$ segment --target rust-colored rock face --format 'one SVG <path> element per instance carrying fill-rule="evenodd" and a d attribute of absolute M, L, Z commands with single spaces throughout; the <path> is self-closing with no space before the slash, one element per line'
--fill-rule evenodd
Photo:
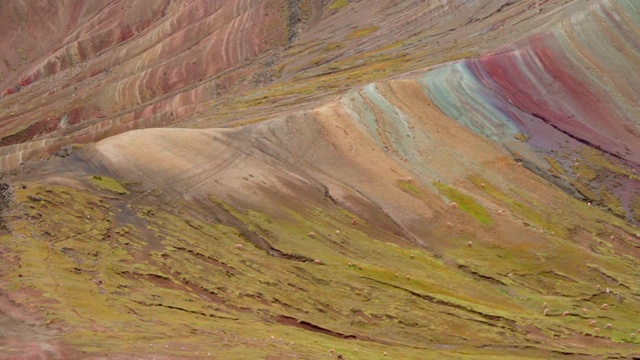
<path fill-rule="evenodd" d="M 0 90 L 0 346 L 0 358 L 16 359 L 306 359 L 545 358 L 638 357 L 640 225 L 640 93 L 640 5 L 634 0 L 269 0 L 198 1 L 192 0 L 19 1 L 0 1 Z"/>

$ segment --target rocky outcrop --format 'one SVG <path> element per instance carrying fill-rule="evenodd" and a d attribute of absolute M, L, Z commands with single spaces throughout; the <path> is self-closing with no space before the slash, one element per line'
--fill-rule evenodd
<path fill-rule="evenodd" d="M 8 210 L 13 197 L 13 190 L 10 184 L 6 183 L 0 183 L 0 234 L 8 231 L 8 227 L 4 218 Z"/>

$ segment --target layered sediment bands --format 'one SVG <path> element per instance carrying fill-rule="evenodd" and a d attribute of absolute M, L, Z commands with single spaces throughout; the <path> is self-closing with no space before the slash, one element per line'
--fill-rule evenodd
<path fill-rule="evenodd" d="M 7 19 L 9 26 L 4 29 L 14 39 L 4 39 L 3 48 L 15 50 L 21 58 L 23 66 L 27 64 L 35 69 L 16 80 L 7 76 L 3 83 L 12 80 L 22 87 L 88 60 L 142 32 L 157 19 L 164 16 L 169 2 L 165 0 L 154 0 L 143 3 L 127 3 L 116 1 L 106 1 L 84 2 L 63 1 L 59 3 L 36 4 L 31 2 L 20 3 L 16 2 L 6 6 L 3 16 Z M 38 35 L 39 39 L 29 39 L 11 26 L 25 26 L 32 23 L 25 21 L 19 14 L 43 18 L 36 27 L 32 26 L 25 30 Z M 40 52 L 35 59 L 30 56 L 29 46 L 37 46 Z M 6 60 L 4 74 L 13 73 L 10 60 Z M 15 89 L 11 86 L 3 95 L 10 93 Z"/>
<path fill-rule="evenodd" d="M 602 197 L 608 191 L 621 200 L 614 213 L 630 215 L 631 195 L 640 189 L 633 173 L 640 163 L 640 133 L 638 113 L 640 78 L 634 75 L 640 71 L 640 64 L 637 60 L 640 53 L 640 8 L 635 1 L 602 1 L 592 3 L 584 9 L 564 19 L 549 29 L 518 42 L 508 47 L 477 58 L 454 63 L 425 74 L 422 81 L 430 97 L 443 112 L 476 132 L 502 143 L 516 153 L 526 147 L 538 153 L 538 160 L 545 156 L 553 158 L 557 164 L 567 170 L 563 176 L 573 183 L 585 197 L 610 207 Z M 595 152 L 604 164 L 595 164 Z M 517 137 L 527 145 L 518 144 Z"/>
<path fill-rule="evenodd" d="M 98 9 L 72 8 L 81 13 L 94 11 L 55 40 L 61 42 L 52 45 L 40 59 L 31 62 L 34 69 L 24 78 L 3 81 L 9 88 L 4 94 L 2 120 L 4 146 L 41 138 L 57 138 L 58 147 L 70 142 L 95 141 L 118 132 L 142 127 L 167 126 L 206 108 L 205 102 L 223 93 L 242 77 L 251 76 L 258 70 L 249 66 L 238 72 L 222 75 L 226 71 L 248 63 L 268 50 L 285 45 L 287 19 L 282 14 L 287 5 L 284 1 L 247 1 L 222 2 L 158 1 L 147 2 L 111 1 Z M 15 158 L 27 158 L 36 154 L 14 154 L 2 159 L 2 168 L 16 167 Z M 36 122 L 47 123 L 46 129 L 33 134 L 27 130 Z M 40 148 L 40 155 L 49 149 Z M 30 86 L 36 80 L 39 86 Z M 50 26 L 63 26 L 57 23 Z"/>
<path fill-rule="evenodd" d="M 7 54 L 0 70 L 0 86 L 3 90 L 0 109 L 0 123 L 4 147 L 30 141 L 29 152 L 17 153 L 5 149 L 0 160 L 3 169 L 14 169 L 21 161 L 40 160 L 65 145 L 96 141 L 125 130 L 182 124 L 206 127 L 261 120 L 300 107 L 309 100 L 317 101 L 371 81 L 492 50 L 505 42 L 501 39 L 523 37 L 539 25 L 561 16 L 564 10 L 581 4 L 568 4 L 563 0 L 539 1 L 428 1 L 377 2 L 364 7 L 355 2 L 336 3 L 318 0 L 251 0 L 202 2 L 157 0 L 132 3 L 122 0 L 87 2 L 51 2 L 44 4 L 17 1 L 4 4 L 0 16 L 6 24 L 0 44 Z M 27 131 L 35 123 L 47 125 L 35 133 Z M 38 21 L 27 22 L 26 14 L 32 14 Z M 47 147 L 34 148 L 46 138 Z"/>
<path fill-rule="evenodd" d="M 26 69 L 41 61 L 45 60 L 45 54 L 64 47 L 71 42 L 71 36 L 85 33 L 92 29 L 82 26 L 90 21 L 108 5 L 110 1 L 106 0 L 100 0 L 87 2 L 70 1 L 62 0 L 58 2 L 38 2 L 17 0 L 0 5 L 0 18 L 3 25 L 0 31 L 0 46 L 3 50 L 3 60 L 0 64 L 0 84 L 3 84 L 3 90 L 16 84 L 23 80 Z"/>

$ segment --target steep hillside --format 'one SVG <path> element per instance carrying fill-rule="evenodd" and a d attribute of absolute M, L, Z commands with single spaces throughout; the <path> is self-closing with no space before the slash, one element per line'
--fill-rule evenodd
<path fill-rule="evenodd" d="M 23 162 L 42 159 L 56 153 L 65 156 L 82 145 L 133 129 L 179 125 L 209 127 L 256 121 L 291 110 L 307 108 L 354 86 L 491 50 L 522 36 L 539 26 L 546 26 L 571 9 L 565 0 L 547 1 L 424 1 L 420 0 L 363 2 L 304 0 L 251 0 L 202 2 L 161 0 L 132 2 L 123 0 L 51 2 L 46 6 L 27 1 L 16 1 L 4 6 L 0 16 L 8 25 L 0 44 L 7 56 L 0 68 L 0 89 L 5 89 L 0 110 L 0 163 L 5 170 L 14 169 Z M 26 14 L 44 17 L 42 21 L 30 21 Z"/>
<path fill-rule="evenodd" d="M 640 71 L 638 33 L 640 21 L 640 5 L 631 1 L 596 2 L 564 19 L 549 31 L 541 32 L 507 47 L 472 60 L 461 61 L 427 73 L 422 81 L 430 97 L 445 114 L 461 122 L 471 129 L 501 143 L 531 170 L 544 176 L 552 175 L 559 185 L 572 187 L 585 199 L 633 222 L 640 220 L 639 184 L 635 175 L 640 163 L 640 152 L 638 111 L 640 79 L 634 75 Z"/>
<path fill-rule="evenodd" d="M 271 1 L 211 2 L 212 9 L 196 9 L 193 2 L 160 2 L 134 17 L 137 2 L 73 3 L 80 19 L 67 31 L 81 39 L 103 22 L 110 33 L 133 25 L 133 35 L 51 71 L 34 64 L 34 82 L 13 94 L 10 86 L 2 100 L 2 168 L 6 173 L 0 188 L 0 293 L 0 354 L 6 358 L 312 359 L 539 358 L 639 358 L 640 302 L 637 155 L 637 63 L 640 8 L 632 1 L 379 1 Z M 104 117 L 86 117 L 50 131 L 27 132 L 43 112 L 79 107 L 81 114 L 97 104 L 118 108 Z M 81 46 L 62 30 L 46 34 L 69 50 Z M 109 64 L 114 71 L 86 78 L 88 71 Z M 53 54 L 57 50 L 32 46 L 24 52 Z"/>

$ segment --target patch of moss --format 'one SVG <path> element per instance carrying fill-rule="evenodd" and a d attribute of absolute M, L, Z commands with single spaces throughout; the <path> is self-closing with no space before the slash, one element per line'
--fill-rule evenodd
<path fill-rule="evenodd" d="M 640 195 L 636 195 L 632 197 L 632 198 L 629 205 L 632 215 L 632 216 L 635 220 L 640 221 Z"/>
<path fill-rule="evenodd" d="M 106 190 L 122 195 L 126 195 L 130 192 L 124 187 L 123 183 L 117 180 L 108 177 L 100 176 L 92 176 L 92 180 L 95 185 L 100 188 Z"/>
<path fill-rule="evenodd" d="M 599 151 L 590 147 L 585 146 L 578 152 L 584 160 L 584 162 L 588 164 L 593 167 L 605 169 L 618 174 L 625 175 L 629 175 L 629 171 L 623 166 L 618 164 L 614 164 L 609 158 Z"/>
<path fill-rule="evenodd" d="M 473 51 L 469 50 L 471 51 L 466 51 L 458 53 L 452 54 L 443 58 L 441 61 L 444 62 L 450 62 L 458 60 L 471 58 L 479 54 L 475 51 Z"/>
<path fill-rule="evenodd" d="M 355 30 L 346 35 L 346 39 L 349 40 L 360 38 L 376 31 L 379 29 L 377 26 L 371 26 L 369 27 Z"/>
<path fill-rule="evenodd" d="M 345 47 L 345 43 L 330 43 L 323 47 L 321 51 L 324 53 L 332 52 L 338 50 L 342 49 Z"/>
<path fill-rule="evenodd" d="M 419 188 L 413 183 L 409 181 L 405 180 L 397 180 L 397 185 L 404 191 L 412 195 L 421 195 L 421 192 Z"/>
<path fill-rule="evenodd" d="M 329 6 L 329 10 L 337 10 L 342 8 L 348 5 L 350 1 L 346 0 L 334 0 L 332 4 Z"/>
<path fill-rule="evenodd" d="M 481 205 L 472 197 L 462 193 L 452 187 L 437 181 L 432 184 L 440 191 L 440 193 L 452 201 L 457 203 L 458 207 L 463 211 L 467 213 L 483 224 L 488 225 L 492 224 L 493 220 L 485 208 Z"/>
<path fill-rule="evenodd" d="M 575 163 L 572 167 L 574 171 L 578 174 L 584 179 L 588 181 L 592 181 L 596 179 L 598 175 L 598 172 L 593 168 L 583 163 L 579 163 L 576 165 Z"/>
<path fill-rule="evenodd" d="M 514 136 L 514 138 L 518 140 L 523 142 L 527 142 L 529 140 L 529 136 L 525 135 L 527 134 L 520 133 L 516 133 Z"/>
<path fill-rule="evenodd" d="M 504 193 L 500 191 L 488 182 L 489 181 L 476 175 L 471 175 L 468 179 L 475 185 L 482 188 L 486 193 L 496 200 L 504 204 L 512 212 L 525 220 L 550 232 L 553 232 L 560 236 L 567 236 L 568 233 L 566 228 L 552 221 L 551 217 L 545 216 L 543 217 L 540 212 L 536 210 L 535 203 L 533 207 L 524 204 L 516 200 Z"/>
<path fill-rule="evenodd" d="M 313 58 L 311 62 L 316 66 L 320 65 L 326 62 L 328 58 L 324 56 L 319 56 L 317 57 Z"/>
<path fill-rule="evenodd" d="M 612 212 L 618 216 L 622 217 L 626 217 L 626 213 L 622 204 L 621 200 L 610 191 L 606 189 L 601 191 L 601 198 L 604 204 L 609 207 Z"/>
<path fill-rule="evenodd" d="M 598 197 L 596 193 L 589 188 L 589 187 L 578 181 L 570 181 L 571 185 L 583 195 L 587 198 L 590 199 L 598 199 Z"/>
<path fill-rule="evenodd" d="M 545 159 L 550 166 L 550 170 L 553 172 L 559 173 L 560 174 L 564 174 L 566 173 L 564 169 L 560 163 L 554 159 L 550 157 L 545 157 Z"/>

